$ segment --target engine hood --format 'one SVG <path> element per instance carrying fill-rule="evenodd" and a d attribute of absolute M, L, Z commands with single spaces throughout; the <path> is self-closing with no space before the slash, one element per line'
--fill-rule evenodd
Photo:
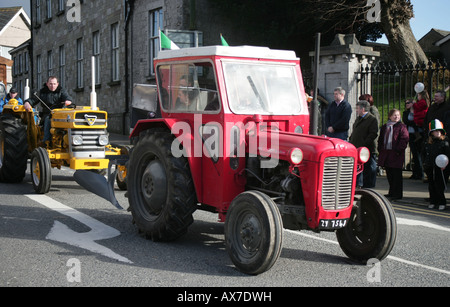
<path fill-rule="evenodd" d="M 277 131 L 277 132 L 264 131 L 260 132 L 260 139 L 266 138 L 268 146 L 258 146 L 258 154 L 265 156 L 273 156 L 275 154 L 279 154 L 279 159 L 284 160 L 288 160 L 288 153 L 293 148 L 300 148 L 303 152 L 303 161 L 319 161 L 322 155 L 345 156 L 357 157 L 357 150 L 355 146 L 348 142 L 339 139 L 326 137 L 292 133 Z M 278 145 L 276 139 L 276 138 L 278 138 Z"/>

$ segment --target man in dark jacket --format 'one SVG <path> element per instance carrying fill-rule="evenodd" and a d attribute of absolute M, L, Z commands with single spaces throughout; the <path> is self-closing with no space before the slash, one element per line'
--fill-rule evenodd
<path fill-rule="evenodd" d="M 344 100 L 346 91 L 340 87 L 339 87 L 334 90 L 334 100 L 329 106 L 325 115 L 326 135 L 330 137 L 337 138 L 347 141 L 348 137 L 349 123 L 352 112 L 352 109 L 350 104 Z"/>
<path fill-rule="evenodd" d="M 31 97 L 25 101 L 24 106 L 27 111 L 31 112 L 33 107 L 40 103 L 42 99 L 42 102 L 46 105 L 42 105 L 43 115 L 42 120 L 44 123 L 44 143 L 51 140 L 51 136 L 50 132 L 51 124 L 50 120 L 51 110 L 61 108 L 68 106 L 72 104 L 72 99 L 67 92 L 67 91 L 60 86 L 56 77 L 52 76 L 48 78 L 47 82 L 44 86 L 40 91 L 38 95 L 39 99 L 35 97 Z"/>
<path fill-rule="evenodd" d="M 446 91 L 437 91 L 435 94 L 433 103 L 428 109 L 425 119 L 423 127 L 425 131 L 424 135 L 428 135 L 429 124 L 432 120 L 437 119 L 443 123 L 446 131 L 450 131 L 450 124 L 448 116 L 450 112 L 450 103 L 446 101 Z"/>
<path fill-rule="evenodd" d="M 353 126 L 353 131 L 349 141 L 358 148 L 361 147 L 367 147 L 371 154 L 371 156 L 368 162 L 364 164 L 364 172 L 358 175 L 357 185 L 366 188 L 374 188 L 376 184 L 377 162 L 376 163 L 377 147 L 377 141 L 379 129 L 378 126 L 378 121 L 375 116 L 370 113 L 370 102 L 362 100 L 356 104 L 356 111 L 358 116 Z"/>

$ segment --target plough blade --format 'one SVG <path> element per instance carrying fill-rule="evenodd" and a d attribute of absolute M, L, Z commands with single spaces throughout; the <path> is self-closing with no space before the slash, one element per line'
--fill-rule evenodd
<path fill-rule="evenodd" d="M 74 175 L 75 181 L 81 186 L 87 190 L 105 199 L 113 204 L 117 208 L 121 210 L 124 209 L 120 205 L 115 196 L 114 189 L 114 184 L 116 176 L 117 170 L 111 174 L 108 171 L 108 180 L 103 176 L 97 173 L 91 171 L 81 170 L 77 170 Z"/>

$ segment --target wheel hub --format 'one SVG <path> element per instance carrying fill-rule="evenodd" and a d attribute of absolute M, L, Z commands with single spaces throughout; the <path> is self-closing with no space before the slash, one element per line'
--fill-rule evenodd
<path fill-rule="evenodd" d="M 250 251 L 254 251 L 258 249 L 261 239 L 261 225 L 255 215 L 250 215 L 245 218 L 243 223 L 242 223 L 240 231 L 240 235 L 244 248 Z"/>
<path fill-rule="evenodd" d="M 142 195 L 145 201 L 146 206 L 150 213 L 154 214 L 158 214 L 162 209 L 166 201 L 167 187 L 166 175 L 164 167 L 160 161 L 156 160 L 149 163 L 143 174 L 141 183 L 141 187 Z"/>

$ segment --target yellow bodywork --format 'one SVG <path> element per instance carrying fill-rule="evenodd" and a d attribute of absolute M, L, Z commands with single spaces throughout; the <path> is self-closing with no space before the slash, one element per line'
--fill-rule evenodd
<path fill-rule="evenodd" d="M 52 111 L 52 128 L 67 129 L 107 129 L 107 111 L 92 111 L 90 107 L 79 107 L 75 109 L 56 109 Z"/>

